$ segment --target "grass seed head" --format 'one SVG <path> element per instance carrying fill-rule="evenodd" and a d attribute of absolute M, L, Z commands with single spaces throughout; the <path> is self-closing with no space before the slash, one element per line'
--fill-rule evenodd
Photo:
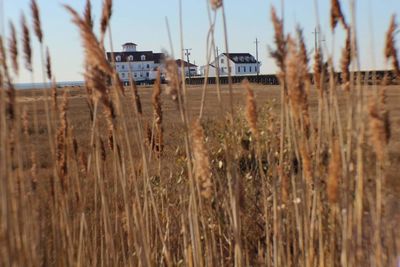
<path fill-rule="evenodd" d="M 33 19 L 33 26 L 35 34 L 41 44 L 43 41 L 43 33 L 41 27 L 41 22 L 40 17 L 39 8 L 37 4 L 36 0 L 31 0 L 31 11 Z"/>
<path fill-rule="evenodd" d="M 10 31 L 9 48 L 11 59 L 13 69 L 15 74 L 18 75 L 19 71 L 18 56 L 18 50 L 17 39 L 16 30 L 14 24 L 11 22 L 9 23 Z"/>

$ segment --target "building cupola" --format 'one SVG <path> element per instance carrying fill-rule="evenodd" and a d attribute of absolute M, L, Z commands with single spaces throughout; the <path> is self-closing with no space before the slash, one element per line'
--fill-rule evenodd
<path fill-rule="evenodd" d="M 134 43 L 129 42 L 122 45 L 123 49 L 123 52 L 134 52 L 138 51 L 136 49 L 137 45 Z"/>

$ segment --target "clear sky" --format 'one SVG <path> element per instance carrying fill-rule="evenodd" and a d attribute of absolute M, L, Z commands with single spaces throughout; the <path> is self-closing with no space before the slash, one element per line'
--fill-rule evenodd
<path fill-rule="evenodd" d="M 138 44 L 138 50 L 170 51 L 165 19 L 167 17 L 170 25 L 174 48 L 175 57 L 180 57 L 179 10 L 179 0 L 114 0 L 113 15 L 111 21 L 114 50 L 119 51 L 122 43 L 131 42 Z M 225 0 L 228 31 L 229 48 L 230 52 L 249 52 L 255 55 L 255 39 L 259 38 L 259 58 L 262 63 L 261 73 L 274 73 L 277 68 L 269 56 L 267 47 L 273 45 L 273 31 L 270 19 L 270 7 L 274 5 L 281 15 L 281 0 Z M 58 81 L 82 81 L 82 52 L 80 36 L 76 27 L 70 21 L 70 16 L 61 5 L 67 3 L 81 12 L 84 8 L 85 0 L 38 0 L 46 43 L 50 48 L 53 64 L 53 69 Z M 391 15 L 400 12 L 400 0 L 356 0 L 356 7 L 357 34 L 359 39 L 361 69 L 386 68 L 382 54 L 385 37 Z M 329 0 L 284 0 L 285 32 L 293 32 L 297 23 L 303 27 L 308 49 L 311 54 L 315 45 L 313 32 L 317 22 L 317 13 L 320 19 L 322 44 L 326 53 L 335 53 L 338 62 L 341 48 L 344 42 L 344 33 L 342 29 L 337 30 L 334 39 L 329 26 Z M 206 63 L 206 39 L 209 26 L 207 11 L 207 0 L 183 0 L 184 46 L 191 49 L 191 61 L 200 66 Z M 8 35 L 8 20 L 15 22 L 20 37 L 20 19 L 22 11 L 28 16 L 31 28 L 29 0 L 4 0 L 5 31 Z M 32 37 L 34 41 L 34 81 L 41 82 L 40 56 L 36 38 Z M 224 49 L 224 41 L 220 13 L 216 33 L 216 42 L 222 53 Z M 98 30 L 102 0 L 92 0 L 96 30 Z M 341 1 L 348 22 L 350 19 L 350 0 Z M 24 70 L 17 82 L 31 82 L 30 75 Z"/>

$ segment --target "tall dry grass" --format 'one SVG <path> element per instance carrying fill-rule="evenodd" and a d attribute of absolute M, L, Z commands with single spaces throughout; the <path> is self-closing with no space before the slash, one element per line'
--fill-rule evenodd
<path fill-rule="evenodd" d="M 49 52 L 44 53 L 45 35 L 41 28 L 40 7 L 32 0 L 31 7 L 34 33 L 40 45 L 43 81 L 49 85 L 44 91 L 44 100 L 38 99 L 31 104 L 18 101 L 20 95 L 13 86 L 19 75 L 18 59 L 23 56 L 27 70 L 34 74 L 30 32 L 25 16 L 21 21 L 23 52 L 18 51 L 16 28 L 11 22 L 8 50 L 0 40 L 0 266 L 395 266 L 399 248 L 392 234 L 397 224 L 386 211 L 385 197 L 389 142 L 391 137 L 390 112 L 387 107 L 385 92 L 386 81 L 367 97 L 367 87 L 349 70 L 358 60 L 356 52 L 356 32 L 353 25 L 347 23 L 338 0 L 331 1 L 331 26 L 334 33 L 339 21 L 347 35 L 341 57 L 342 86 L 346 101 L 339 104 L 340 85 L 334 72 L 331 55 L 319 46 L 314 54 L 312 79 L 309 73 L 310 63 L 301 29 L 297 27 L 295 36 L 284 32 L 284 22 L 272 7 L 271 16 L 275 34 L 270 53 L 277 65 L 280 84 L 280 112 L 267 103 L 259 103 L 250 83 L 246 81 L 241 85 L 247 96 L 245 112 L 234 106 L 231 79 L 228 87 L 217 86 L 219 120 L 209 121 L 203 111 L 209 86 L 204 83 L 199 117 L 190 113 L 188 87 L 172 57 L 167 59 L 165 67 L 168 83 L 162 86 L 159 74 L 152 93 L 152 112 L 147 115 L 136 84 L 132 81 L 129 91 L 125 91 L 114 68 L 114 63 L 106 60 L 104 46 L 107 33 L 112 47 L 111 29 L 112 1 L 104 0 L 99 24 L 100 36 L 95 35 L 96 25 L 89 0 L 82 15 L 69 6 L 64 6 L 82 37 L 85 88 L 88 122 L 77 136 L 78 123 L 73 117 L 72 91 L 57 89 Z M 164 120 L 162 94 L 170 94 L 175 105 L 181 140 L 175 151 L 164 131 L 170 126 Z M 226 53 L 228 45 L 224 2 L 212 0 L 208 2 L 210 28 L 207 41 L 207 61 L 211 60 L 215 48 L 214 33 L 217 15 L 223 15 Z M 385 55 L 398 75 L 398 59 L 393 36 L 397 28 L 394 16 L 387 32 Z M 45 123 L 38 121 L 38 105 L 45 103 Z M 315 91 L 318 107 L 312 112 L 311 99 Z M 229 92 L 228 105 L 221 98 L 221 90 Z M 7 56 L 11 60 L 14 76 L 9 72 Z M 47 165 L 43 162 L 42 150 L 46 150 Z"/>

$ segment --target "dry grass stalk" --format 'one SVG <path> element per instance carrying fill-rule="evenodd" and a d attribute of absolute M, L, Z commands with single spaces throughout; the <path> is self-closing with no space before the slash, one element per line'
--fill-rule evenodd
<path fill-rule="evenodd" d="M 41 27 L 41 23 L 40 19 L 39 8 L 36 2 L 36 0 L 31 0 L 31 11 L 33 19 L 33 25 L 34 31 L 40 43 L 44 42 L 43 41 L 43 33 Z"/>
<path fill-rule="evenodd" d="M 23 46 L 23 50 L 25 61 L 25 66 L 28 71 L 32 72 L 32 53 L 30 41 L 30 34 L 29 29 L 27 25 L 25 16 L 23 15 L 22 14 L 21 20 L 21 24 L 23 36 L 22 38 Z"/>
<path fill-rule="evenodd" d="M 339 183 L 342 171 L 340 146 L 339 142 L 335 137 L 332 142 L 331 149 L 331 154 L 329 162 L 328 172 L 327 189 L 327 193 L 328 199 L 331 204 L 336 204 L 338 201 L 338 191 Z"/>
<path fill-rule="evenodd" d="M 249 81 L 246 79 L 242 82 L 242 85 L 245 89 L 247 93 L 246 108 L 246 116 L 247 122 L 253 135 L 256 139 L 257 141 L 259 138 L 259 132 L 257 128 L 257 110 L 256 103 L 254 97 L 254 93 L 250 85 Z"/>
<path fill-rule="evenodd" d="M 38 178 L 37 161 L 36 152 L 33 150 L 32 150 L 30 155 L 31 165 L 30 171 L 31 179 L 31 185 L 32 191 L 35 191 L 37 187 Z"/>
<path fill-rule="evenodd" d="M 30 137 L 29 136 L 29 122 L 28 113 L 26 107 L 24 107 L 21 117 L 22 125 L 23 132 L 26 138 Z"/>
<path fill-rule="evenodd" d="M 7 98 L 6 103 L 7 101 L 6 113 L 9 119 L 14 120 L 15 116 L 15 97 L 16 95 L 14 86 L 11 80 L 11 78 L 8 69 L 7 61 L 7 57 L 2 37 L 0 35 L 0 62 L 2 69 L 5 81 L 7 85 Z"/>
<path fill-rule="evenodd" d="M 104 35 L 106 31 L 109 24 L 110 19 L 112 14 L 112 0 L 104 0 L 103 3 L 102 15 L 101 20 L 100 27 L 101 25 L 101 34 L 103 40 L 104 36 Z"/>
<path fill-rule="evenodd" d="M 350 90 L 350 72 L 349 68 L 351 63 L 351 32 L 349 27 L 347 31 L 345 46 L 342 50 L 341 64 L 342 78 L 342 84 L 343 90 L 348 91 Z"/>
<path fill-rule="evenodd" d="M 330 16 L 331 22 L 331 28 L 333 32 L 338 22 L 339 21 L 340 21 L 345 29 L 349 28 L 348 27 L 342 12 L 341 7 L 339 0 L 331 0 L 331 18 Z"/>
<path fill-rule="evenodd" d="M 388 61 L 391 57 L 392 59 L 392 64 L 397 76 L 399 76 L 400 74 L 400 69 L 399 62 L 397 56 L 397 50 L 395 44 L 394 38 L 394 34 L 397 28 L 397 25 L 395 21 L 395 15 L 393 15 L 391 19 L 390 25 L 388 30 L 386 34 L 385 56 Z"/>
<path fill-rule="evenodd" d="M 204 136 L 204 131 L 201 125 L 199 120 L 197 120 L 193 123 L 192 130 L 192 141 L 194 164 L 194 168 L 195 176 L 199 183 L 202 196 L 207 199 L 210 199 L 212 195 L 212 185 L 210 163 L 207 150 L 204 141 L 205 137 Z"/>
<path fill-rule="evenodd" d="M 213 10 L 217 10 L 219 8 L 223 5 L 223 0 L 210 0 L 210 3 Z"/>
<path fill-rule="evenodd" d="M 11 57 L 12 66 L 15 74 L 18 75 L 19 71 L 18 56 L 18 50 L 17 39 L 16 30 L 14 25 L 11 21 L 9 24 L 10 30 L 9 49 Z"/>
<path fill-rule="evenodd" d="M 312 170 L 312 164 L 309 151 L 304 143 L 305 142 L 300 142 L 299 148 L 300 152 L 301 159 L 303 172 L 303 175 L 305 179 L 306 184 L 309 186 L 311 186 L 313 182 L 312 177 L 313 179 Z"/>

